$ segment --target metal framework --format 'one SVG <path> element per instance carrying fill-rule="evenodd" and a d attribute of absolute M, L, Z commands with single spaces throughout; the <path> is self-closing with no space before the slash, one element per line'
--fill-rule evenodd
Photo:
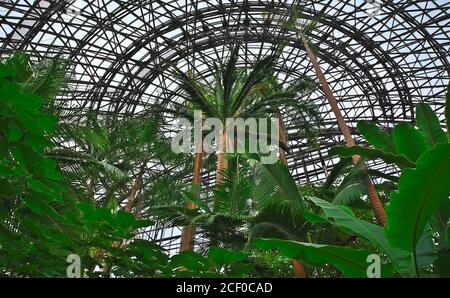
<path fill-rule="evenodd" d="M 177 84 L 167 73 L 167 60 L 177 63 L 180 68 L 196 70 L 206 81 L 211 75 L 206 67 L 210 62 L 227 58 L 230 46 L 238 41 L 243 45 L 240 52 L 239 65 L 250 68 L 257 59 L 271 53 L 275 45 L 288 42 L 277 64 L 277 76 L 283 84 L 303 75 L 316 78 L 303 46 L 294 33 L 279 24 L 291 12 L 293 2 L 302 8 L 302 20 L 317 20 L 317 24 L 307 37 L 315 46 L 321 66 L 348 123 L 359 141 L 355 128 L 357 121 L 364 119 L 375 120 L 390 129 L 398 121 L 414 122 L 414 103 L 427 101 L 440 116 L 444 113 L 445 90 L 450 74 L 449 48 L 450 42 L 450 2 L 446 0 L 391 0 L 300 1 L 274 0 L 263 1 L 237 0 L 152 0 L 120 1 L 116 0 L 54 1 L 2 1 L 0 3 L 0 53 L 3 57 L 15 49 L 29 52 L 35 60 L 61 53 L 73 62 L 75 75 L 70 83 L 68 92 L 59 98 L 67 108 L 80 110 L 79 118 L 88 112 L 117 117 L 130 117 L 144 113 L 157 101 L 177 102 L 166 90 L 176 90 Z M 291 151 L 288 155 L 289 166 L 296 179 L 303 184 L 324 179 L 335 160 L 328 155 L 329 147 L 343 142 L 334 117 L 322 93 L 318 90 L 307 99 L 318 105 L 325 121 L 318 149 L 309 149 L 304 139 L 290 125 L 291 114 L 285 113 Z M 141 237 L 164 239 L 169 250 L 177 247 L 179 233 L 158 227 Z M 211 183 L 213 176 L 204 172 L 205 184 Z M 379 167 L 392 172 L 397 170 L 380 163 Z M 156 170 L 153 164 L 148 171 Z"/>

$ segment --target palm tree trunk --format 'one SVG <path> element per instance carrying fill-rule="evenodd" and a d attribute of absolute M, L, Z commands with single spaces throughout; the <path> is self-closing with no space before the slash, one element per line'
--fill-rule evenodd
<path fill-rule="evenodd" d="M 193 181 L 193 185 L 192 190 L 195 197 L 199 198 L 200 193 L 201 173 L 203 158 L 203 153 L 201 152 L 195 154 L 194 165 Z M 181 240 L 180 251 L 186 251 L 190 250 L 191 252 L 194 248 L 194 244 L 195 228 L 194 226 L 187 226 L 183 228 Z M 190 209 L 194 209 L 198 206 L 191 202 L 188 202 L 186 206 Z"/>
<path fill-rule="evenodd" d="M 139 175 L 136 179 L 129 195 L 128 198 L 127 202 L 124 208 L 124 211 L 127 212 L 131 212 L 132 208 L 136 198 L 136 195 L 140 188 L 142 183 L 142 174 L 139 174 Z"/>
<path fill-rule="evenodd" d="M 279 142 L 286 146 L 287 142 L 287 134 L 283 119 L 282 120 L 281 114 L 278 110 L 275 114 L 275 117 L 279 119 Z M 292 263 L 294 268 L 295 276 L 295 277 L 300 278 L 307 278 L 304 265 L 299 261 L 294 259 L 293 258 Z M 279 157 L 282 163 L 288 168 L 288 164 L 285 151 L 280 147 L 279 148 Z"/>
<path fill-rule="evenodd" d="M 307 278 L 305 267 L 300 261 L 294 259 L 292 262 L 294 269 L 296 279 L 297 278 Z"/>
<path fill-rule="evenodd" d="M 223 171 L 225 171 L 228 167 L 228 162 L 226 158 L 227 139 L 228 137 L 227 133 L 224 129 L 220 135 L 219 142 L 219 146 L 217 156 L 216 177 L 216 185 L 217 185 L 222 182 L 223 176 Z M 221 206 L 219 206 L 220 202 L 216 201 L 215 199 L 214 206 L 214 210 L 218 210 L 216 209 Z"/>
<path fill-rule="evenodd" d="M 201 172 L 203 164 L 203 134 L 202 130 L 203 120 L 203 114 L 202 116 L 202 120 L 200 123 L 200 138 L 201 142 L 195 144 L 195 151 L 193 177 L 192 192 L 195 198 L 200 199 L 201 177 Z M 182 232 L 180 244 L 180 251 L 194 251 L 195 226 L 185 226 Z M 194 203 L 189 201 L 187 204 L 187 208 L 192 209 L 198 208 Z"/>
<path fill-rule="evenodd" d="M 136 200 L 136 196 L 142 185 L 142 178 L 144 171 L 146 162 L 142 166 L 137 178 L 136 179 L 129 194 L 127 202 L 123 210 L 126 212 L 131 212 L 133 205 Z M 112 244 L 113 247 L 118 248 L 122 246 L 123 242 L 123 240 L 118 240 L 120 241 L 113 241 Z"/>
<path fill-rule="evenodd" d="M 340 110 L 336 100 L 332 92 L 318 63 L 317 58 L 309 46 L 304 36 L 301 36 L 301 39 L 310 60 L 315 70 L 317 76 L 323 89 L 325 95 L 334 113 L 338 123 L 340 129 L 345 139 L 347 146 L 354 146 L 355 142 L 352 136 L 349 128 Z M 371 177 L 366 177 L 366 183 L 368 187 L 368 196 L 372 206 L 376 218 L 379 225 L 384 226 L 386 223 L 386 214 L 382 203 L 380 199 L 370 178 Z M 360 157 L 358 156 L 353 156 L 352 159 L 355 164 L 359 161 Z"/>
<path fill-rule="evenodd" d="M 282 120 L 281 113 L 278 111 L 276 111 L 274 116 L 279 119 L 279 142 L 285 146 L 286 146 L 287 142 L 287 138 L 286 131 L 283 119 Z M 288 164 L 285 151 L 280 147 L 279 148 L 279 157 L 282 163 L 283 163 L 287 168 Z"/>
<path fill-rule="evenodd" d="M 216 184 L 220 183 L 221 182 L 223 177 L 222 173 L 228 166 L 228 162 L 226 158 L 227 135 L 227 134 L 224 130 L 220 136 L 219 143 L 219 148 L 217 165 L 216 172 Z"/>

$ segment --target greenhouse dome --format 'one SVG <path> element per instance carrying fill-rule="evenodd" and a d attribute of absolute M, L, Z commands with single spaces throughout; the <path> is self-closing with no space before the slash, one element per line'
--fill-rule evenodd
<path fill-rule="evenodd" d="M 0 160 L 1 188 L 0 277 L 66 277 L 67 255 L 77 255 L 82 267 L 74 275 L 116 277 L 234 276 L 238 277 L 367 277 L 368 271 L 346 266 L 346 259 L 366 264 L 367 254 L 378 253 L 394 268 L 387 276 L 448 276 L 449 272 L 450 162 L 448 90 L 450 75 L 450 1 L 373 0 L 319 1 L 270 0 L 266 1 L 235 0 L 97 1 L 90 0 L 60 1 L 0 1 L 0 96 L 2 100 L 1 150 L 5 158 Z M 202 110 L 204 126 L 209 118 L 277 119 L 277 163 L 263 164 L 261 152 L 232 152 L 214 152 L 226 145 L 235 148 L 239 142 L 229 136 L 232 130 L 217 132 L 212 153 L 192 145 L 187 152 L 173 152 L 173 139 L 182 128 L 180 118 L 192 118 L 195 110 Z M 341 260 L 326 257 L 326 249 L 344 248 Z M 244 128 L 244 137 L 253 134 Z M 43 265 L 43 259 L 55 260 Z"/>

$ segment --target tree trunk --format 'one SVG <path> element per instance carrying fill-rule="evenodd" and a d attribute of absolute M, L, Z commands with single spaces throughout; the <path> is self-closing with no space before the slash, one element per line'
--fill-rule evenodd
<path fill-rule="evenodd" d="M 279 111 L 277 111 L 274 116 L 279 119 L 279 142 L 285 146 L 286 146 L 287 142 L 286 128 L 285 127 L 284 122 Z M 280 147 L 279 150 L 279 157 L 282 163 L 287 167 L 288 165 L 285 151 Z"/>
<path fill-rule="evenodd" d="M 142 175 L 140 174 L 136 179 L 134 184 L 132 188 L 126 204 L 124 208 L 124 211 L 127 212 L 131 212 L 132 208 L 136 198 L 136 195 L 140 188 L 142 183 Z"/>
<path fill-rule="evenodd" d="M 195 156 L 194 162 L 193 185 L 192 189 L 193 195 L 198 199 L 200 194 L 201 172 L 203 159 L 203 153 L 196 153 Z M 183 228 L 181 240 L 180 251 L 186 251 L 194 249 L 194 245 L 195 227 L 193 226 L 187 226 Z M 186 206 L 190 209 L 195 209 L 197 206 L 192 202 L 188 202 Z"/>
<path fill-rule="evenodd" d="M 137 193 L 140 189 L 142 185 L 142 177 L 145 167 L 145 162 L 143 166 L 142 166 L 137 178 L 136 179 L 133 185 L 126 204 L 123 210 L 126 212 L 131 212 L 134 202 L 135 202 Z M 121 241 L 114 241 L 112 242 L 112 246 L 116 248 L 120 248 L 123 244 L 123 240 L 119 240 Z"/>
<path fill-rule="evenodd" d="M 145 168 L 146 163 L 144 163 L 141 167 L 140 171 L 133 185 L 126 204 L 123 210 L 126 212 L 131 212 L 134 203 L 136 199 L 136 196 L 138 192 L 142 186 L 142 178 Z M 119 248 L 123 245 L 123 240 L 118 240 L 120 241 L 113 241 L 111 245 L 114 248 Z M 101 250 L 96 254 L 95 258 L 98 262 L 99 261 L 103 258 L 104 254 L 105 253 Z M 110 267 L 106 266 L 101 269 L 103 273 L 106 277 L 109 273 Z"/>
<path fill-rule="evenodd" d="M 292 262 L 294 269 L 296 279 L 297 278 L 307 278 L 305 267 L 300 261 L 294 259 Z"/>
<path fill-rule="evenodd" d="M 201 172 L 203 164 L 203 133 L 202 129 L 203 123 L 203 114 L 202 117 L 202 121 L 198 124 L 200 124 L 200 140 L 196 140 L 195 147 L 194 168 L 192 184 L 192 193 L 194 197 L 198 199 L 200 198 L 201 180 Z M 194 249 L 195 226 L 187 226 L 183 228 L 180 244 L 180 251 L 193 251 Z M 198 208 L 194 203 L 189 201 L 187 204 L 187 208 L 192 209 Z M 195 128 L 195 122 L 194 125 Z"/>
<path fill-rule="evenodd" d="M 278 110 L 275 114 L 275 117 L 279 119 L 279 139 L 280 143 L 286 146 L 287 142 L 287 134 L 283 119 L 282 120 L 281 114 Z M 304 265 L 299 261 L 294 259 L 293 258 L 292 262 L 294 269 L 295 277 L 300 278 L 307 278 Z M 288 164 L 285 151 L 280 147 L 279 148 L 279 157 L 281 162 L 288 168 Z"/>
<path fill-rule="evenodd" d="M 352 136 L 349 128 L 340 110 L 336 100 L 332 93 L 332 92 L 319 65 L 316 57 L 303 36 L 300 37 L 310 60 L 315 70 L 317 76 L 323 89 L 325 95 L 328 101 L 337 120 L 340 129 L 345 139 L 347 146 L 354 146 L 355 142 Z M 371 177 L 367 177 L 366 181 L 368 188 L 368 193 L 369 199 L 372 205 L 372 208 L 375 214 L 378 224 L 382 226 L 386 225 L 386 214 L 382 203 L 380 199 L 370 178 Z M 352 159 L 355 164 L 359 161 L 360 157 L 358 156 L 353 156 Z"/>
<path fill-rule="evenodd" d="M 219 184 L 222 180 L 223 177 L 222 172 L 227 169 L 228 165 L 228 162 L 226 158 L 227 135 L 227 134 L 224 130 L 220 136 L 219 143 L 219 148 L 216 172 L 216 184 Z"/>
<path fill-rule="evenodd" d="M 223 171 L 225 171 L 228 167 L 228 162 L 226 158 L 226 154 L 227 140 L 228 136 L 226 131 L 224 129 L 220 135 L 219 144 L 219 146 L 217 156 L 216 177 L 216 185 L 217 185 L 222 182 L 223 176 Z M 214 210 L 217 210 L 218 206 L 219 208 L 221 203 L 216 200 L 215 199 L 214 206 Z"/>

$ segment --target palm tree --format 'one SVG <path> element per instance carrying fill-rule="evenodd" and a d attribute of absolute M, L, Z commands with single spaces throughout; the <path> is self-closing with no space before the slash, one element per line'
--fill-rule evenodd
<path fill-rule="evenodd" d="M 355 142 L 352 136 L 349 128 L 341 112 L 336 100 L 322 71 L 316 56 L 310 47 L 304 33 L 312 29 L 316 23 L 314 22 L 303 28 L 297 28 L 297 21 L 301 15 L 301 10 L 294 3 L 292 10 L 292 12 L 286 22 L 284 22 L 283 27 L 296 32 L 304 47 L 316 73 L 316 75 L 322 87 L 324 93 L 338 122 L 338 125 L 345 139 L 347 146 L 354 146 Z M 365 181 L 368 188 L 368 196 L 371 203 L 376 218 L 379 225 L 384 226 L 386 223 L 386 214 L 383 205 L 369 176 L 366 176 Z M 354 164 L 357 164 L 360 159 L 359 155 L 352 157 Z"/>
<path fill-rule="evenodd" d="M 194 76 L 185 73 L 173 65 L 174 75 L 180 82 L 180 87 L 184 94 L 177 94 L 185 100 L 185 106 L 180 110 L 185 113 L 187 111 L 192 113 L 195 109 L 202 111 L 206 117 L 220 119 L 224 124 L 227 118 L 247 118 L 262 112 L 265 108 L 268 99 L 263 99 L 255 96 L 264 79 L 271 75 L 276 57 L 269 56 L 256 63 L 254 69 L 248 74 L 243 71 L 238 71 L 236 66 L 237 64 L 239 47 L 235 46 L 231 51 L 230 59 L 219 67 L 216 64 L 213 69 L 215 82 L 209 85 L 200 83 Z M 227 167 L 226 152 L 228 136 L 225 125 L 221 130 L 217 142 L 218 148 L 217 153 L 216 184 L 219 184 L 222 179 L 222 173 Z M 185 116 L 172 109 L 171 112 L 177 116 Z M 286 95 L 278 97 L 281 100 L 287 100 Z"/>
<path fill-rule="evenodd" d="M 161 137 L 159 129 L 160 118 L 145 116 L 116 121 L 108 126 L 96 117 L 86 115 L 86 120 L 78 124 L 60 122 L 57 126 L 55 140 L 55 147 L 47 151 L 46 155 L 56 160 L 60 169 L 70 184 L 75 185 L 79 196 L 89 198 L 101 206 L 122 205 L 122 209 L 127 212 L 134 212 L 139 218 L 142 211 L 140 207 L 143 197 L 144 190 L 148 192 L 154 191 L 151 186 L 165 177 L 174 176 L 173 169 L 186 166 L 188 160 L 185 156 L 174 154 L 170 148 L 170 143 Z M 161 169 L 154 173 L 148 171 L 148 163 L 163 163 L 166 169 Z M 177 180 L 173 178 L 164 180 L 168 182 Z"/>
<path fill-rule="evenodd" d="M 192 183 L 192 194 L 196 199 L 200 199 L 201 177 L 201 173 L 203 161 L 203 150 L 201 144 L 196 150 L 194 161 L 194 167 Z M 190 251 L 194 250 L 194 246 L 195 226 L 191 225 L 184 227 L 182 232 L 180 248 L 181 251 Z M 192 202 L 190 200 L 187 204 L 187 208 L 194 209 L 198 207 Z"/>
<path fill-rule="evenodd" d="M 282 164 L 287 168 L 288 166 L 285 149 L 282 148 L 287 148 L 288 135 L 285 124 L 280 111 L 276 110 L 274 114 L 275 118 L 279 118 L 279 137 L 280 141 L 279 152 L 279 158 Z M 321 119 L 314 106 L 310 105 L 309 116 L 315 117 L 311 123 L 315 123 L 316 125 L 308 125 L 307 121 L 301 124 L 301 126 L 305 135 L 308 139 L 314 139 L 316 131 L 315 126 L 321 127 L 320 126 Z M 315 89 L 315 86 L 312 81 L 305 77 L 301 77 L 296 83 L 291 85 L 287 90 L 294 88 L 301 90 L 305 90 L 311 91 Z M 296 260 L 291 260 L 294 267 L 295 276 L 299 278 L 305 278 L 306 276 L 304 265 L 300 262 Z M 271 79 L 271 88 L 266 91 L 266 93 L 280 92 L 282 90 L 282 86 L 277 83 L 276 79 Z M 305 110 L 307 107 L 305 105 Z"/>
<path fill-rule="evenodd" d="M 307 41 L 304 35 L 300 33 L 300 37 L 310 60 L 315 70 L 317 76 L 323 89 L 325 95 L 337 120 L 340 129 L 345 139 L 347 146 L 354 146 L 355 142 L 352 136 L 349 128 L 340 110 L 336 100 L 321 69 L 316 56 L 309 46 Z M 378 224 L 382 226 L 386 225 L 386 214 L 381 200 L 380 199 L 373 183 L 369 176 L 366 175 L 365 182 L 368 188 L 368 196 L 375 214 Z M 360 159 L 359 155 L 352 157 L 354 164 L 357 164 Z"/>
<path fill-rule="evenodd" d="M 272 92 L 266 95 L 260 91 L 267 87 L 267 80 L 272 77 L 274 65 L 278 55 L 268 56 L 255 63 L 254 68 L 248 73 L 237 68 L 239 46 L 234 46 L 230 52 L 230 58 L 220 66 L 214 65 L 213 73 L 215 81 L 211 84 L 202 84 L 189 73 L 185 73 L 173 65 L 173 74 L 180 82 L 180 87 L 183 92 L 175 94 L 185 100 L 184 104 L 174 109 L 168 109 L 164 107 L 156 107 L 161 111 L 172 114 L 176 117 L 186 117 L 186 115 L 192 115 L 194 110 L 201 110 L 205 117 L 215 117 L 225 123 L 227 118 L 241 118 L 246 119 L 251 118 L 266 117 L 274 113 L 281 106 L 287 106 L 295 109 L 301 113 L 308 115 L 313 113 L 314 109 L 305 109 L 305 103 L 296 99 L 300 87 L 296 85 L 292 88 L 278 92 Z M 218 142 L 216 173 L 216 186 L 222 182 L 224 172 L 228 166 L 226 155 L 227 142 L 234 142 L 228 138 L 226 127 L 222 127 Z M 189 243 L 192 238 L 192 231 L 184 233 L 182 243 Z M 197 166 L 193 177 L 199 177 L 200 166 Z M 199 165 L 201 156 L 197 153 L 195 165 Z M 220 201 L 215 199 L 214 208 L 218 210 Z M 193 183 L 200 183 L 199 179 Z"/>

